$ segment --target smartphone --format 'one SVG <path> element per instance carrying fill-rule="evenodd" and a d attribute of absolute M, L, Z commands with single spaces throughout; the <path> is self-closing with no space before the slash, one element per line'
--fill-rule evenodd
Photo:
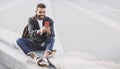
<path fill-rule="evenodd" d="M 49 27 L 49 21 L 45 21 L 44 26 Z"/>

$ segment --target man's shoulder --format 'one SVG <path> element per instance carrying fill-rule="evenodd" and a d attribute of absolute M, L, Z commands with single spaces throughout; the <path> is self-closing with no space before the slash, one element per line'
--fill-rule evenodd
<path fill-rule="evenodd" d="M 45 20 L 47 20 L 51 22 L 53 22 L 53 19 L 51 17 L 45 16 Z"/>
<path fill-rule="evenodd" d="M 49 19 L 52 20 L 52 18 L 48 16 L 45 16 L 45 19 Z"/>
<path fill-rule="evenodd" d="M 36 16 L 35 15 L 28 18 L 31 22 L 32 19 L 32 21 L 36 21 Z"/>

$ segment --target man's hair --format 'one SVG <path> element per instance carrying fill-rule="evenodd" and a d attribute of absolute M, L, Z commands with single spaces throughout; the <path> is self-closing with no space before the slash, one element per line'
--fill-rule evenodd
<path fill-rule="evenodd" d="M 42 3 L 39 3 L 36 8 L 36 9 L 39 8 L 46 8 L 46 5 Z"/>

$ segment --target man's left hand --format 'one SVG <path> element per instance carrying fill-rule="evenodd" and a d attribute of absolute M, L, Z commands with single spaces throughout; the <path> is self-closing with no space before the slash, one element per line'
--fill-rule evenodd
<path fill-rule="evenodd" d="M 46 31 L 48 35 L 51 34 L 50 27 L 43 26 L 45 27 L 45 31 Z"/>

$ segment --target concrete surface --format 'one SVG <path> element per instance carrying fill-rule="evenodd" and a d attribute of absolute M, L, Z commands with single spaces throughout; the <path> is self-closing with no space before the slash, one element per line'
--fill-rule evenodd
<path fill-rule="evenodd" d="M 120 67 L 119 63 L 120 57 L 119 55 L 120 53 L 119 49 L 120 45 L 120 25 L 119 21 L 120 7 L 118 7 L 119 3 L 118 5 L 119 1 L 117 0 L 113 1 L 111 5 L 111 0 L 100 1 L 90 0 L 61 0 L 57 1 L 53 0 L 49 3 L 51 3 L 54 15 L 55 16 L 58 29 L 59 32 L 60 30 L 60 36 L 61 38 L 64 51 L 72 56 L 78 56 L 79 58 L 83 58 L 89 61 L 96 62 L 94 63 L 102 65 L 105 67 L 109 69 L 119 69 Z"/>
<path fill-rule="evenodd" d="M 15 40 L 21 35 L 22 31 L 22 30 L 27 23 L 27 21 L 28 17 L 33 16 L 36 4 L 40 2 L 43 2 L 48 5 L 47 14 L 48 15 L 54 19 L 55 23 L 57 37 L 56 40 L 55 48 L 58 50 L 56 55 L 53 59 L 52 57 L 51 60 L 58 68 L 65 69 L 74 69 L 72 68 L 79 69 L 119 69 L 120 67 L 120 50 L 119 52 L 120 44 L 120 23 L 119 17 L 120 19 L 119 13 L 120 15 L 120 9 L 119 5 L 120 1 L 118 0 L 113 0 L 115 1 L 109 0 L 100 1 L 92 0 L 42 0 L 20 0 L 19 2 L 14 0 L 1 0 L 0 3 L 0 22 L 1 20 L 0 27 L 0 50 L 3 50 L 0 53 L 3 57 L 6 56 L 6 57 L 10 56 L 12 57 L 5 59 L 1 59 L 5 61 L 10 60 L 11 66 L 12 66 L 16 65 L 14 63 L 12 64 L 11 62 L 17 62 L 21 65 L 19 66 L 24 66 L 29 69 L 40 69 L 32 63 L 26 61 L 32 61 L 31 59 L 24 55 L 20 49 L 16 46 Z M 15 67 L 6 66 L 6 63 L 0 60 L 0 68 L 6 69 L 13 68 L 11 69 L 16 69 Z M 24 65 L 20 63 L 24 63 L 26 65 Z M 10 52 L 13 51 L 12 53 Z M 15 59 L 12 58 L 14 57 Z"/>

